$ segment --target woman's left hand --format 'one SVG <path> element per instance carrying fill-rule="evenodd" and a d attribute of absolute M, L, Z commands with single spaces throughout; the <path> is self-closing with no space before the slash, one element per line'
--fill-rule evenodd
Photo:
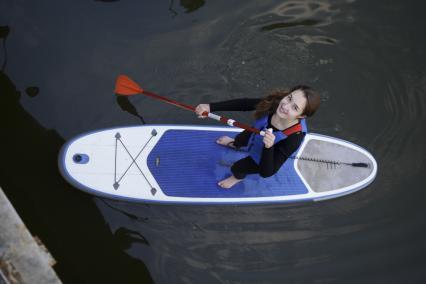
<path fill-rule="evenodd" d="M 265 131 L 265 135 L 263 139 L 263 142 L 265 146 L 265 148 L 271 148 L 274 144 L 275 139 L 275 135 L 272 133 L 272 129 L 267 129 L 269 130 Z"/>

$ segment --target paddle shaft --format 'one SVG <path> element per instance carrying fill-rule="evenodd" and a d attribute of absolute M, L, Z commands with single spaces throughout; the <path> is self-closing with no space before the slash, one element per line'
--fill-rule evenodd
<path fill-rule="evenodd" d="M 206 111 L 202 113 L 202 116 L 205 116 L 228 125 L 244 129 L 251 132 L 264 136 L 265 132 L 258 129 L 245 124 L 239 122 L 232 119 L 209 112 Z M 153 98 L 158 99 L 163 101 L 181 108 L 184 109 L 194 112 L 196 112 L 195 108 L 192 106 L 186 104 L 180 103 L 165 97 L 143 90 L 139 90 L 141 95 L 142 94 L 143 94 Z"/>

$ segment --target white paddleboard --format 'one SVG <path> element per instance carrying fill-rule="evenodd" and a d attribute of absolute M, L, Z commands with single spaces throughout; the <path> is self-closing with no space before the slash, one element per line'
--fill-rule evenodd
<path fill-rule="evenodd" d="M 333 198 L 349 194 L 364 188 L 374 180 L 377 172 L 377 163 L 368 151 L 352 143 L 339 139 L 312 133 L 308 133 L 294 158 L 288 159 L 277 174 L 268 178 L 263 178 L 258 175 L 250 175 L 230 189 L 223 189 L 217 185 L 218 181 L 230 176 L 230 165 L 239 159 L 248 155 L 247 152 L 235 150 L 215 144 L 217 138 L 224 135 L 235 136 L 242 130 L 231 127 L 214 127 L 167 125 L 145 125 L 108 129 L 89 133 L 76 137 L 64 145 L 59 156 L 59 167 L 62 174 L 67 181 L 77 188 L 97 196 L 130 201 L 163 203 L 220 204 L 273 203 L 315 201 Z M 351 163 L 364 163 L 369 167 L 356 167 Z"/>

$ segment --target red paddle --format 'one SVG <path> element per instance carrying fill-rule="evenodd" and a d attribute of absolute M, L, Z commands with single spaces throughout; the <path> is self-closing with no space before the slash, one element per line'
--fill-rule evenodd
<path fill-rule="evenodd" d="M 117 79 L 115 89 L 115 93 L 119 95 L 129 96 L 133 95 L 142 94 L 165 102 L 176 106 L 190 111 L 195 112 L 195 107 L 181 103 L 175 101 L 147 91 L 141 88 L 138 84 L 128 77 L 124 75 L 119 75 Z M 232 119 L 217 115 L 213 113 L 205 111 L 202 115 L 221 122 L 229 125 L 241 128 L 260 135 L 264 136 L 265 132 L 245 124 L 240 123 Z"/>

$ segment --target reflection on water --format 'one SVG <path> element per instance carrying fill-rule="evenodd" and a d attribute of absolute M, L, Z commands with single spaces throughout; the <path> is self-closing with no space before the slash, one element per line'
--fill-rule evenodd
<path fill-rule="evenodd" d="M 131 103 L 129 98 L 126 96 L 116 95 L 116 100 L 118 104 L 122 110 L 127 112 L 135 116 L 140 119 L 142 124 L 145 124 L 145 122 L 144 118 L 140 115 L 135 106 Z"/>
<path fill-rule="evenodd" d="M 261 26 L 260 31 L 276 31 L 276 33 L 286 37 L 291 40 L 295 40 L 299 39 L 308 44 L 316 43 L 317 44 L 335 44 L 339 41 L 333 37 L 320 34 L 297 34 L 296 30 L 290 33 L 289 29 L 294 28 L 299 28 L 305 33 L 307 30 L 318 33 L 320 28 L 323 28 L 336 22 L 333 18 L 341 11 L 338 9 L 333 7 L 328 1 L 303 0 L 301 1 L 286 1 L 265 13 L 260 14 L 253 18 L 255 22 L 255 26 Z M 305 29 L 311 27 L 316 28 L 317 29 Z"/>
<path fill-rule="evenodd" d="M 334 22 L 332 17 L 340 11 L 337 9 L 333 9 L 331 4 L 327 1 L 309 0 L 303 1 L 286 1 L 267 12 L 258 15 L 254 18 L 260 23 L 264 23 L 260 30 L 268 31 L 285 28 L 309 26 L 320 27 L 332 24 Z"/>
<path fill-rule="evenodd" d="M 114 236 L 120 245 L 123 250 L 129 249 L 130 247 L 136 243 L 144 244 L 149 246 L 149 244 L 147 240 L 137 231 L 129 230 L 124 227 L 121 227 L 115 231 Z"/>
<path fill-rule="evenodd" d="M 2 134 L 0 141 L 1 156 L 3 161 L 0 165 L 0 181 L 3 189 L 17 211 L 32 233 L 40 238 L 52 254 L 57 262 L 54 268 L 63 282 L 70 283 L 93 283 L 97 281 L 118 283 L 122 281 L 129 283 L 136 278 L 146 280 L 150 284 L 150 277 L 144 265 L 139 261 L 131 258 L 115 246 L 115 237 L 121 238 L 127 234 L 134 242 L 138 236 L 130 232 L 119 231 L 118 236 L 113 236 L 106 232 L 104 222 L 90 196 L 83 194 L 70 186 L 60 175 L 57 166 L 57 159 L 60 148 L 65 141 L 58 134 L 55 130 L 45 129 L 20 105 L 21 93 L 6 73 L 0 70 L 0 127 Z M 35 96 L 38 92 L 38 87 L 29 87 L 26 91 Z M 102 256 L 113 261 L 102 262 L 101 269 L 98 262 Z"/>
<path fill-rule="evenodd" d="M 334 44 L 338 43 L 338 40 L 331 37 L 318 35 L 312 35 L 310 36 L 306 35 L 303 35 L 299 36 L 292 37 L 295 39 L 299 38 L 304 41 L 308 45 L 313 43 L 322 44 L 334 45 Z M 324 64 L 321 61 L 323 61 L 321 58 L 320 62 L 320 64 Z"/>
<path fill-rule="evenodd" d="M 317 26 L 321 21 L 310 19 L 305 19 L 307 20 L 288 22 L 280 23 L 276 23 L 264 26 L 260 29 L 263 31 L 271 31 L 277 29 L 294 27 L 301 26 Z"/>
<path fill-rule="evenodd" d="M 173 283 L 198 283 L 202 281 L 206 283 L 225 283 L 234 277 L 237 283 L 258 283 L 259 278 L 267 279 L 267 283 L 282 283 L 302 276 L 307 269 L 312 270 L 312 277 L 321 277 L 325 272 L 324 268 L 334 259 L 335 254 L 326 249 L 331 243 L 333 238 L 354 240 L 360 235 L 371 230 L 373 225 L 364 217 L 356 222 L 347 220 L 360 204 L 322 205 L 313 208 L 309 206 L 247 206 L 237 207 L 179 206 L 149 206 L 138 204 L 131 204 L 119 201 L 101 201 L 99 198 L 97 203 L 113 234 L 122 237 L 118 240 L 130 255 L 143 261 L 149 268 L 156 283 L 170 283 L 170 275 L 174 275 Z M 132 216 L 144 217 L 141 220 Z M 341 277 L 336 273 L 336 280 Z"/>
<path fill-rule="evenodd" d="M 180 5 L 186 9 L 185 13 L 190 13 L 195 11 L 204 6 L 205 2 L 205 0 L 180 0 Z"/>
<path fill-rule="evenodd" d="M 184 7 L 185 9 L 185 13 L 190 13 L 195 11 L 202 7 L 205 4 L 205 0 L 180 0 L 180 6 Z M 169 11 L 171 11 L 172 12 L 174 16 L 177 16 L 179 14 L 174 8 L 174 0 L 171 0 L 169 6 Z"/>
<path fill-rule="evenodd" d="M 39 88 L 35 86 L 30 86 L 25 89 L 26 94 L 30 97 L 32 98 L 37 96 L 39 93 Z"/>
<path fill-rule="evenodd" d="M 7 63 L 7 53 L 6 44 L 6 40 L 9 34 L 10 30 L 9 26 L 0 26 L 0 39 L 2 40 L 3 56 L 3 62 L 1 70 L 4 71 L 6 67 Z"/>
<path fill-rule="evenodd" d="M 321 16 L 322 13 L 326 15 L 337 12 L 338 10 L 337 8 L 333 8 L 329 0 L 298 0 L 296 1 L 285 1 L 269 11 L 268 13 L 294 20 L 299 20 L 303 18 L 311 18 L 317 16 Z"/>

